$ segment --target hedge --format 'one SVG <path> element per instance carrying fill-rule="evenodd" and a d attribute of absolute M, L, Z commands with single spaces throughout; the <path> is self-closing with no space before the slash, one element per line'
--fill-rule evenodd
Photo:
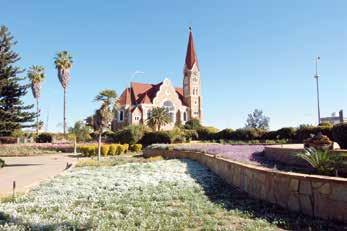
<path fill-rule="evenodd" d="M 219 130 L 213 127 L 201 127 L 196 130 L 196 131 L 198 135 L 199 140 L 211 140 L 215 139 L 216 135 L 218 131 Z"/>
<path fill-rule="evenodd" d="M 333 140 L 337 142 L 342 149 L 347 149 L 347 123 L 342 123 L 337 125 L 336 125 L 332 128 L 332 132 Z"/>
<path fill-rule="evenodd" d="M 142 126 L 138 126 L 132 125 L 134 126 L 129 126 L 116 132 L 112 134 L 112 133 L 109 134 L 106 140 L 113 143 L 129 144 L 131 144 L 129 145 L 138 143 L 141 138 L 143 137 L 144 133 L 144 129 Z"/>
<path fill-rule="evenodd" d="M 310 138 L 311 135 L 316 135 L 320 132 L 322 132 L 322 134 L 328 136 L 329 138 L 329 139 L 333 140 L 332 131 L 332 127 L 330 126 L 316 126 L 318 127 L 312 126 L 305 126 L 307 127 L 302 127 L 297 130 L 296 132 L 295 139 L 296 141 L 301 143 L 305 140 L 309 138 Z"/>
<path fill-rule="evenodd" d="M 35 139 L 35 142 L 40 143 L 52 143 L 53 138 L 52 135 L 53 134 L 47 133 L 43 133 L 39 134 Z"/>
<path fill-rule="evenodd" d="M 11 136 L 7 137 L 8 136 L 4 137 L 0 137 L 0 144 L 16 144 L 17 142 L 17 138 L 15 137 L 9 137 Z"/>
<path fill-rule="evenodd" d="M 110 155 L 111 156 L 120 155 L 127 152 L 129 147 L 129 145 L 127 144 L 103 144 L 101 147 L 101 154 L 102 156 L 106 156 Z M 96 144 L 92 144 L 94 145 L 84 145 L 79 147 L 79 152 L 80 152 L 85 156 L 91 157 L 92 156 L 96 156 L 98 152 L 98 145 Z"/>
<path fill-rule="evenodd" d="M 157 132 L 145 132 L 144 136 L 142 138 L 139 143 L 146 147 L 149 145 L 156 143 L 161 143 L 170 144 L 171 142 L 171 138 L 169 133 L 164 131 L 161 131 Z"/>

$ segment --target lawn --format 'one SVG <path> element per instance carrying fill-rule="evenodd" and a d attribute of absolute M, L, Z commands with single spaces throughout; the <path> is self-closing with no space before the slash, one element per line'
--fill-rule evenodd
<path fill-rule="evenodd" d="M 140 158 L 128 158 L 133 163 L 127 163 L 123 158 L 119 161 L 114 161 L 106 166 L 86 166 L 89 162 L 85 162 L 78 167 L 34 189 L 30 193 L 19 197 L 14 201 L 0 203 L 0 229 L 25 230 L 31 229 L 48 230 L 83 230 L 87 229 L 100 230 L 261 230 L 296 229 L 338 229 L 342 227 L 318 220 L 314 220 L 302 215 L 292 214 L 270 204 L 251 199 L 236 189 L 229 186 L 217 176 L 196 162 L 189 160 L 168 160 L 144 161 Z"/>

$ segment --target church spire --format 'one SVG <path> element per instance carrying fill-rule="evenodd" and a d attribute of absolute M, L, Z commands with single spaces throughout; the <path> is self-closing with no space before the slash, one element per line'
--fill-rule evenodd
<path fill-rule="evenodd" d="M 193 68 L 194 64 L 196 64 L 198 69 L 199 69 L 198 64 L 198 62 L 195 50 L 193 38 L 192 32 L 192 28 L 190 26 L 189 28 L 189 36 L 187 50 L 185 62 L 185 67 L 190 70 Z"/>

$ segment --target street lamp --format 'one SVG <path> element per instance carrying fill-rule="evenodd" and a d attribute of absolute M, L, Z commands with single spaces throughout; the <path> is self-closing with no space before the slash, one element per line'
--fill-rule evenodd
<path fill-rule="evenodd" d="M 320 123 L 320 106 L 319 91 L 319 79 L 320 75 L 318 73 L 318 63 L 320 59 L 320 57 L 318 56 L 315 61 L 315 72 L 316 70 L 314 78 L 316 79 L 317 95 L 317 99 L 318 115 L 318 126 Z"/>

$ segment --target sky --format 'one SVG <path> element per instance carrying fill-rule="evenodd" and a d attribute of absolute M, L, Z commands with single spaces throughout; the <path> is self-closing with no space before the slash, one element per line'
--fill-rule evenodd
<path fill-rule="evenodd" d="M 54 64 L 54 56 L 58 51 L 67 50 L 72 54 L 74 62 L 71 72 L 72 76 L 68 90 L 68 125 L 72 126 L 75 122 L 91 115 L 98 106 L 93 100 L 100 90 L 107 88 L 116 90 L 119 95 L 128 84 L 133 73 L 138 70 L 144 72 L 135 76 L 134 81 L 152 83 L 158 83 L 167 77 L 177 86 L 182 86 L 184 61 L 188 38 L 188 26 L 192 26 L 196 49 L 201 73 L 204 117 L 203 124 L 221 128 L 239 128 L 244 126 L 248 114 L 257 108 L 262 109 L 265 115 L 269 116 L 271 129 L 317 123 L 316 85 L 313 77 L 315 72 L 315 57 L 319 55 L 321 59 L 318 67 L 320 76 L 321 112 L 322 118 L 343 109 L 347 112 L 347 0 L 289 0 L 195 1 L 182 0 L 172 1 L 133 0 L 121 1 L 96 1 L 80 0 L 40 1 L 0 0 L 1 9 L 0 25 L 6 25 L 18 42 L 15 48 L 22 58 L 17 64 L 26 69 L 32 65 L 43 65 L 46 71 L 46 79 L 42 86 L 41 107 L 41 120 L 48 123 L 48 131 L 61 131 L 63 116 L 63 90 L 58 80 Z M 27 104 L 35 103 L 30 91 L 24 99 Z"/>

